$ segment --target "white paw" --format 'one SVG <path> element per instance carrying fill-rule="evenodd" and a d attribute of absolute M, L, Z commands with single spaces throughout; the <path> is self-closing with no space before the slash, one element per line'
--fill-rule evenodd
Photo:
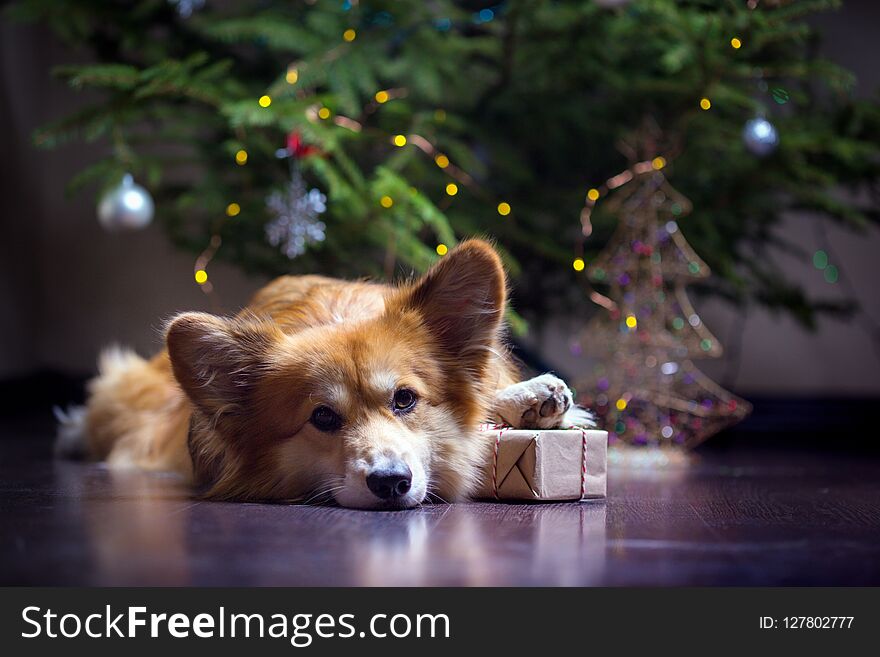
<path fill-rule="evenodd" d="M 592 425 L 592 417 L 587 410 L 574 406 L 572 393 L 564 381 L 551 374 L 544 374 L 532 379 L 509 386 L 496 394 L 495 413 L 499 420 L 513 427 L 526 429 L 539 428 L 543 429 L 565 427 L 574 425 L 587 426 Z"/>

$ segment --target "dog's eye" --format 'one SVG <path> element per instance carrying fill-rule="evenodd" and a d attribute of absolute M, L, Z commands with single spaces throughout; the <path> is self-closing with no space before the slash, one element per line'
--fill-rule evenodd
<path fill-rule="evenodd" d="M 411 410 L 415 405 L 417 398 L 415 393 L 411 390 L 404 388 L 396 391 L 393 400 L 393 410 L 397 412 L 406 412 Z"/>
<path fill-rule="evenodd" d="M 334 411 L 326 406 L 319 406 L 313 412 L 309 421 L 319 430 L 325 432 L 329 432 L 334 431 L 340 428 L 342 424 L 342 418 Z"/>

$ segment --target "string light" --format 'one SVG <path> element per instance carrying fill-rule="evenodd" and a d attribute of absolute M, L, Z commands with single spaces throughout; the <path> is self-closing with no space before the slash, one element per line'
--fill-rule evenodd
<path fill-rule="evenodd" d="M 376 101 L 381 104 L 386 103 L 390 97 L 387 91 L 383 90 L 377 91 L 374 97 Z"/>
<path fill-rule="evenodd" d="M 326 107 L 321 107 L 318 111 L 318 117 L 324 120 L 330 118 L 331 114 L 330 110 Z"/>
<path fill-rule="evenodd" d="M 289 68 L 285 76 L 286 82 L 292 85 L 296 84 L 298 80 L 298 70 L 295 68 Z"/>
<path fill-rule="evenodd" d="M 823 270 L 828 267 L 829 261 L 828 255 L 825 251 L 821 250 L 817 250 L 813 256 L 813 262 L 814 266 L 818 269 Z"/>
<path fill-rule="evenodd" d="M 629 329 L 635 329 L 637 326 L 637 320 L 635 316 L 633 315 L 628 315 L 625 321 L 626 325 Z"/>
<path fill-rule="evenodd" d="M 233 202 L 227 205 L 226 212 L 227 216 L 231 217 L 235 217 L 240 213 L 241 209 L 239 204 Z"/>
<path fill-rule="evenodd" d="M 657 156 L 652 161 L 652 167 L 656 170 L 660 170 L 664 168 L 666 164 L 666 159 L 661 156 Z"/>
<path fill-rule="evenodd" d="M 445 121 L 447 116 L 446 111 L 442 109 L 437 109 L 434 113 L 434 120 L 441 123 Z"/>
<path fill-rule="evenodd" d="M 406 145 L 407 141 L 406 135 L 399 134 L 394 136 L 393 141 L 394 145 L 398 147 L 402 147 Z"/>
<path fill-rule="evenodd" d="M 448 248 L 445 244 L 441 243 L 436 246 L 436 251 L 438 255 L 443 256 L 448 252 Z"/>
<path fill-rule="evenodd" d="M 742 45 L 742 43 L 740 39 L 736 37 L 733 37 L 730 41 L 731 46 L 735 49 L 739 49 Z"/>
<path fill-rule="evenodd" d="M 710 109 L 711 107 L 711 101 L 707 98 L 705 97 L 701 99 L 699 104 L 701 108 L 705 111 Z"/>
<path fill-rule="evenodd" d="M 595 188 L 590 188 L 587 193 L 587 199 L 592 202 L 594 202 L 598 200 L 600 196 L 599 190 Z"/>
<path fill-rule="evenodd" d="M 261 107 L 266 108 L 270 106 L 272 101 L 271 97 L 267 95 L 264 95 L 259 98 L 258 103 Z"/>
<path fill-rule="evenodd" d="M 343 38 L 346 42 L 350 42 L 354 41 L 357 35 L 356 31 L 350 28 L 343 31 Z"/>
<path fill-rule="evenodd" d="M 511 208 L 510 204 L 504 202 L 498 203 L 497 210 L 500 216 L 506 216 L 510 214 Z"/>
<path fill-rule="evenodd" d="M 577 258 L 573 260 L 572 266 L 575 271 L 580 272 L 585 269 L 585 261 L 581 258 Z"/>
<path fill-rule="evenodd" d="M 837 267 L 833 265 L 828 265 L 824 271 L 824 277 L 827 282 L 832 284 L 837 282 L 839 276 L 839 272 Z"/>
<path fill-rule="evenodd" d="M 203 269 L 198 269 L 195 273 L 194 277 L 197 284 L 203 285 L 208 281 L 208 276 L 207 272 Z"/>
<path fill-rule="evenodd" d="M 236 152 L 235 156 L 235 160 L 238 165 L 242 166 L 246 164 L 248 157 L 247 151 L 241 149 Z"/>
<path fill-rule="evenodd" d="M 440 169 L 444 169 L 449 166 L 450 162 L 447 156 L 443 154 L 437 154 L 435 157 L 435 162 Z"/>
<path fill-rule="evenodd" d="M 446 185 L 446 193 L 450 196 L 455 196 L 458 192 L 458 187 L 455 183 L 450 183 Z"/>
<path fill-rule="evenodd" d="M 619 398 L 616 402 L 615 405 L 618 411 L 622 411 L 626 409 L 627 405 L 627 401 L 623 398 Z"/>
<path fill-rule="evenodd" d="M 776 103 L 781 105 L 786 103 L 790 97 L 789 93 L 784 89 L 780 87 L 777 87 L 771 90 L 771 95 Z"/>
<path fill-rule="evenodd" d="M 385 195 L 380 198 L 380 205 L 385 208 L 391 208 L 394 203 L 393 199 L 387 195 Z"/>

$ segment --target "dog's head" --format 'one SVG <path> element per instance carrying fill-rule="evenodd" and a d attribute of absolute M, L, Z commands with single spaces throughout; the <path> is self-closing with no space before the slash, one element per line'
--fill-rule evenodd
<path fill-rule="evenodd" d="M 176 317 L 168 327 L 167 342 L 174 375 L 194 406 L 189 443 L 197 483 L 206 487 L 209 496 L 245 499 L 332 499 L 344 506 L 364 508 L 403 508 L 417 505 L 427 498 L 454 499 L 470 492 L 483 449 L 473 434 L 476 426 L 485 417 L 497 378 L 499 338 L 505 301 L 505 276 L 496 252 L 485 242 L 469 241 L 449 253 L 421 279 L 385 295 L 383 312 L 367 320 L 319 325 L 291 333 L 282 330 L 281 322 L 254 316 L 225 319 L 197 312 Z"/>

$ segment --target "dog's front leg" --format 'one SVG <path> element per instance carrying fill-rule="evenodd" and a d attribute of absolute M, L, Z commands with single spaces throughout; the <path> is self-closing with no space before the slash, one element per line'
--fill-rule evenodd
<path fill-rule="evenodd" d="M 494 415 L 497 420 L 514 428 L 533 429 L 563 428 L 573 426 L 595 426 L 592 414 L 585 409 L 574 404 L 573 395 L 566 383 L 557 377 L 548 373 L 507 387 L 497 392 L 495 399 Z"/>

